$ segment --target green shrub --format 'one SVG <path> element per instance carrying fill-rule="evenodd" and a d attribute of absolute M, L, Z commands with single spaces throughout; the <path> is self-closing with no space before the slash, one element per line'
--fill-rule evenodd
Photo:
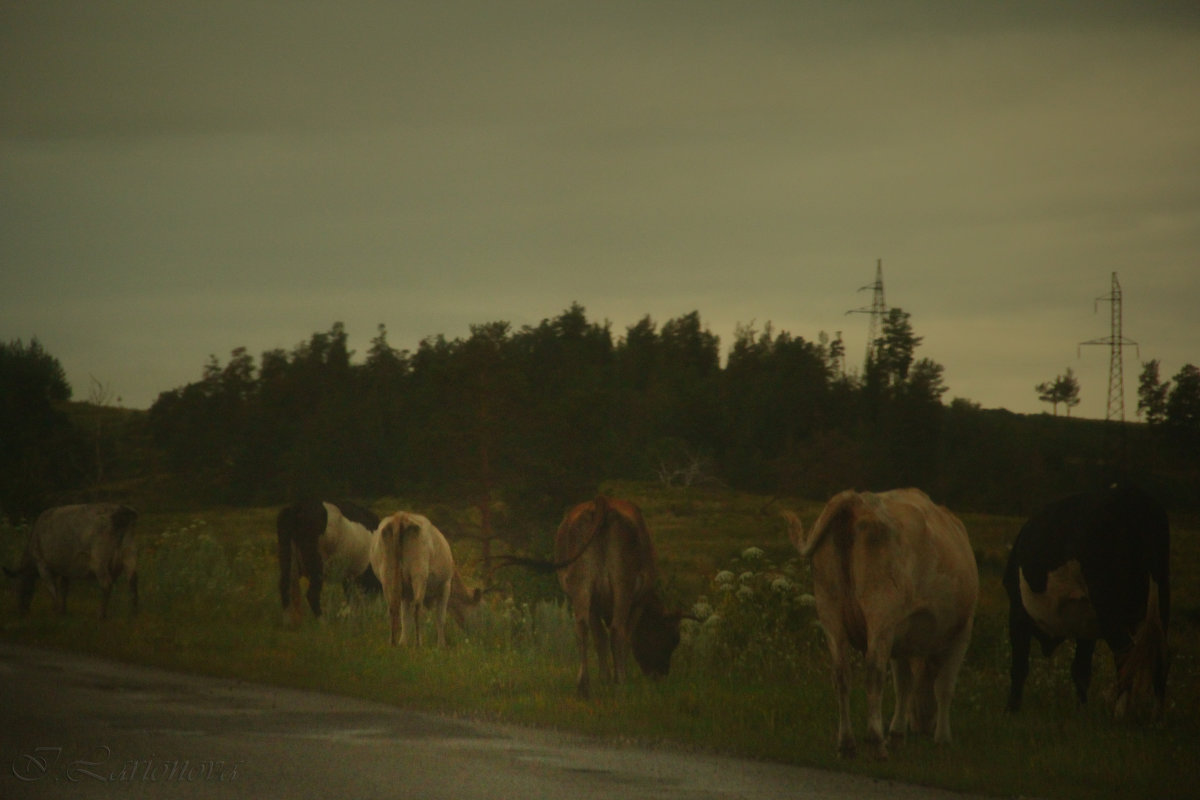
<path fill-rule="evenodd" d="M 700 596 L 691 610 L 697 621 L 686 624 L 683 631 L 686 651 L 681 660 L 690 660 L 693 668 L 722 677 L 737 677 L 763 681 L 776 679 L 791 680 L 800 670 L 810 668 L 823 640 L 816 618 L 814 599 L 803 589 L 811 582 L 808 564 L 797 557 L 775 564 L 760 547 L 749 547 L 711 579 L 711 595 Z"/>
<path fill-rule="evenodd" d="M 226 609 L 235 598 L 236 581 L 222 545 L 205 530 L 206 522 L 198 519 L 181 526 L 164 530 L 152 555 L 152 563 L 149 572 L 153 577 L 152 595 L 154 604 L 167 614 L 214 613 L 219 609 Z"/>

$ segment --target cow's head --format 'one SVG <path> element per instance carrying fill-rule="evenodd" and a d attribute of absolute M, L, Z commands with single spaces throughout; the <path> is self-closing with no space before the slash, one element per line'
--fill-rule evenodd
<path fill-rule="evenodd" d="M 680 623 L 682 616 L 679 612 L 668 613 L 657 603 L 653 602 L 646 605 L 631 635 L 631 645 L 635 659 L 645 674 L 652 677 L 665 677 L 669 671 L 671 657 L 680 641 Z"/>

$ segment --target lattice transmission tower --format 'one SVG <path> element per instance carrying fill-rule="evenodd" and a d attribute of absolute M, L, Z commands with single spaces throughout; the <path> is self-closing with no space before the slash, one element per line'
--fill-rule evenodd
<path fill-rule="evenodd" d="M 1124 346 L 1138 346 L 1136 342 L 1123 337 L 1122 304 L 1122 292 L 1118 279 L 1117 273 L 1113 271 L 1110 295 L 1095 299 L 1096 311 L 1100 302 L 1111 302 L 1111 331 L 1109 337 L 1084 341 L 1080 345 L 1108 345 L 1110 349 L 1110 362 L 1106 420 L 1125 422 L 1122 352 Z"/>
<path fill-rule="evenodd" d="M 859 292 L 873 290 L 873 298 L 871 306 L 848 310 L 845 314 L 858 313 L 864 313 L 870 315 L 864 369 L 864 373 L 874 359 L 876 342 L 880 334 L 880 327 L 887 312 L 882 272 L 882 259 L 878 259 L 875 279 L 874 283 L 858 288 Z"/>

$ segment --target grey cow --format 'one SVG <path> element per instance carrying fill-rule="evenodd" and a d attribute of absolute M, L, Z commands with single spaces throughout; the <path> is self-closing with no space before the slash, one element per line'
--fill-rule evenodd
<path fill-rule="evenodd" d="M 27 613 L 39 577 L 45 578 L 58 611 L 65 614 L 67 590 L 71 579 L 95 576 L 102 591 L 100 617 L 105 619 L 114 581 L 124 574 L 129 580 L 132 610 L 137 608 L 136 548 L 133 529 L 138 515 L 134 509 L 116 503 L 95 503 L 53 507 L 41 513 L 34 524 L 26 549 L 17 568 L 4 571 L 11 577 L 19 578 L 18 602 L 21 613 Z"/>

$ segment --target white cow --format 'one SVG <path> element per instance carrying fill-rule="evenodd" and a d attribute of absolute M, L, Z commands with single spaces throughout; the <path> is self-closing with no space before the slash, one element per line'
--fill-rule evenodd
<path fill-rule="evenodd" d="M 55 507 L 43 511 L 34 523 L 26 549 L 16 570 L 4 569 L 7 574 L 21 579 L 18 595 L 21 614 L 28 612 L 38 577 L 44 578 L 59 613 L 65 613 L 67 592 L 71 579 L 95 576 L 101 589 L 100 618 L 105 618 L 115 579 L 123 575 L 128 578 L 132 610 L 136 611 L 138 598 L 137 557 L 134 528 L 138 514 L 133 508 L 113 503 L 96 503 Z"/>
<path fill-rule="evenodd" d="M 879 759 L 888 757 L 882 722 L 881 700 L 886 671 L 891 661 L 897 703 L 888 733 L 902 739 L 908 729 L 927 731 L 931 714 L 936 712 L 935 741 L 948 742 L 951 737 L 949 711 L 958 672 L 969 644 L 979 588 L 977 565 L 964 526 L 953 514 L 917 489 L 899 489 L 878 494 L 843 491 L 827 503 L 806 540 L 796 515 L 785 512 L 791 538 L 801 555 L 811 559 L 817 612 L 830 648 L 839 703 L 839 753 L 854 756 L 856 745 L 849 717 L 849 646 L 865 654 L 868 719 L 866 739 Z"/>
<path fill-rule="evenodd" d="M 383 519 L 373 533 L 370 552 L 371 565 L 382 584 L 391 622 L 390 641 L 392 645 L 408 643 L 409 607 L 416 634 L 416 646 L 421 646 L 420 610 L 424 606 L 434 606 L 436 610 L 436 627 L 439 647 L 445 645 L 445 618 L 452 591 L 455 566 L 450 546 L 442 533 L 425 516 L 407 512 L 398 512 Z"/>

